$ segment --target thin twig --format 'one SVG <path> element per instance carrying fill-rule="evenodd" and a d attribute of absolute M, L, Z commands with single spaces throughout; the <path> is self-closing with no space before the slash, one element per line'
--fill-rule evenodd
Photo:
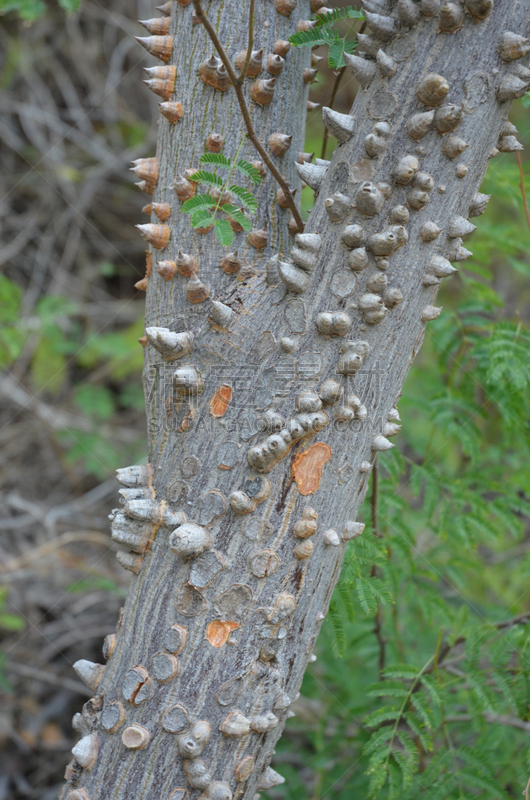
<path fill-rule="evenodd" d="M 201 0 L 193 0 L 195 11 L 205 28 L 227 71 L 233 85 L 249 138 L 260 155 L 269 170 L 283 191 L 286 199 L 287 204 L 291 211 L 300 232 L 304 231 L 304 224 L 299 211 L 295 203 L 293 195 L 287 183 L 272 161 L 255 132 L 242 87 L 222 45 L 202 6 Z"/>
<path fill-rule="evenodd" d="M 525 798 L 525 800 L 529 800 L 530 780 L 530 776 L 529 778 L 524 791 L 523 790 L 523 795 Z"/>
<path fill-rule="evenodd" d="M 530 620 L 530 611 L 526 611 L 507 620 L 495 623 L 491 623 L 492 628 L 498 630 L 505 630 L 519 624 L 524 624 Z M 444 646 L 440 648 L 437 648 L 438 654 L 436 661 L 437 666 L 440 666 L 452 649 L 461 644 L 465 643 L 467 637 L 460 636 L 452 643 L 446 642 Z M 431 667 L 428 671 L 432 671 Z"/>
<path fill-rule="evenodd" d="M 345 72 L 346 67 L 342 67 L 336 75 L 328 107 L 332 110 L 334 103 L 339 87 L 340 83 Z M 321 155 L 321 159 L 325 159 L 328 140 L 329 138 L 329 131 L 327 127 L 325 127 L 323 137 Z"/>
<path fill-rule="evenodd" d="M 520 179 L 520 185 L 523 202 L 527 223 L 529 229 L 530 231 L 530 213 L 527 201 L 525 189 L 524 184 L 524 176 L 522 159 L 519 151 L 516 152 L 518 162 Z"/>
<path fill-rule="evenodd" d="M 89 697 L 94 693 L 81 683 L 61 675 L 57 674 L 50 669 L 37 668 L 28 664 L 24 664 L 8 659 L 6 665 L 7 671 L 11 671 L 34 680 L 60 687 L 79 694 Z"/>
<path fill-rule="evenodd" d="M 383 635 L 382 628 L 383 621 L 382 618 L 382 610 L 381 603 L 379 603 L 375 615 L 373 632 L 378 642 L 379 650 L 378 664 L 380 679 L 383 680 L 383 673 L 386 661 L 386 640 Z M 379 538 L 378 525 L 378 478 L 377 463 L 374 463 L 372 474 L 371 509 L 371 514 L 372 528 L 374 535 Z M 377 577 L 377 568 L 374 564 L 371 571 L 371 578 Z"/>
<path fill-rule="evenodd" d="M 238 81 L 238 85 L 243 85 L 246 76 L 252 53 L 254 35 L 254 10 L 255 0 L 250 0 L 249 17 L 249 31 L 247 51 L 243 67 Z"/>
<path fill-rule="evenodd" d="M 530 731 L 530 722 L 525 721 L 518 718 L 505 716 L 506 715 L 497 715 L 483 710 L 482 714 L 485 720 L 490 723 L 503 725 L 525 731 Z M 448 723 L 467 722 L 472 721 L 475 717 L 471 714 L 458 714 L 447 717 L 446 720 Z"/>
<path fill-rule="evenodd" d="M 373 533 L 379 538 L 380 535 L 378 531 L 378 472 L 377 461 L 373 463 L 372 476 L 371 506 L 371 517 Z"/>

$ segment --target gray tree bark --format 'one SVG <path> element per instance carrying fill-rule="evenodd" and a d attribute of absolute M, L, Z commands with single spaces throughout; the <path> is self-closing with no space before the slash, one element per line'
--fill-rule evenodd
<path fill-rule="evenodd" d="M 475 228 L 466 218 L 483 212 L 488 198 L 478 193 L 490 156 L 518 146 L 507 117 L 512 100 L 527 91 L 530 73 L 525 67 L 530 22 L 526 3 L 517 0 L 469 0 L 441 5 L 437 0 L 366 0 L 368 31 L 349 65 L 361 86 L 350 115 L 323 114 L 340 143 L 329 165 L 301 165 L 302 178 L 320 191 L 302 236 L 289 243 L 289 212 L 279 208 L 270 176 L 261 184 L 255 229 L 267 231 L 267 244 L 259 251 L 240 233 L 236 247 L 246 263 L 230 275 L 219 266 L 228 253 L 209 235 L 194 232 L 171 187 L 177 173 L 195 167 L 211 132 L 224 136 L 224 153 L 233 157 L 245 132 L 232 89 L 220 92 L 199 80 L 199 66 L 214 51 L 202 25 L 193 23 L 191 6 L 180 0 L 172 6 L 170 28 L 183 119 L 174 125 L 161 118 L 155 203 L 168 203 L 171 215 L 163 223 L 172 235 L 164 250 L 152 250 L 153 268 L 147 279 L 145 386 L 150 438 L 149 465 L 119 471 L 124 507 L 113 516 L 113 538 L 124 546 L 119 561 L 135 573 L 115 636 L 106 637 L 106 667 L 78 661 L 76 668 L 97 694 L 74 720 L 82 736 L 69 766 L 64 796 L 72 800 L 201 797 L 205 800 L 247 799 L 283 780 L 268 766 L 326 615 L 348 541 L 363 532 L 355 521 L 377 453 L 391 448 L 389 438 L 400 429 L 396 403 L 429 321 L 441 312 L 434 304 L 439 285 L 469 253 L 462 242 Z M 303 143 L 308 51 L 290 49 L 269 105 L 258 106 L 248 92 L 253 81 L 268 77 L 266 69 L 244 81 L 254 124 L 263 143 L 275 132 L 294 135 L 290 149 L 275 160 L 293 188 L 300 186 L 293 167 Z M 265 58 L 309 15 L 308 0 L 300 0 L 290 17 L 279 14 L 273 1 L 257 0 L 256 43 Z M 204 4 L 230 59 L 246 48 L 249 2 Z M 179 272 L 194 262 L 178 258 L 179 251 L 198 260 L 191 287 Z M 253 149 L 245 142 L 240 155 L 255 161 Z"/>

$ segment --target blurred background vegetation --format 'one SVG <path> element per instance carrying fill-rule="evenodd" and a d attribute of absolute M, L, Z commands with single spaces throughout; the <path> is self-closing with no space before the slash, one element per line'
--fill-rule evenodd
<path fill-rule="evenodd" d="M 156 100 L 140 82 L 151 60 L 132 38 L 141 33 L 135 19 L 153 16 L 151 2 L 76 0 L 0 0 L 0 227 L 3 246 L 0 256 L 1 471 L 0 488 L 0 799 L 55 798 L 74 738 L 69 722 L 88 694 L 70 667 L 79 657 L 101 661 L 101 638 L 113 631 L 129 577 L 115 562 L 106 516 L 118 498 L 112 470 L 145 458 L 146 442 L 141 381 L 143 299 L 133 286 L 144 275 L 144 252 L 134 227 L 146 202 L 127 170 L 131 159 L 155 154 Z M 530 192 L 530 159 L 502 153 L 492 160 L 482 190 L 493 197 L 472 238 L 473 255 L 444 286 L 439 297 L 445 313 L 429 326 L 424 345 L 407 379 L 399 410 L 404 424 L 395 449 L 382 457 L 363 511 L 366 533 L 353 542 L 299 700 L 273 763 L 288 782 L 267 794 L 273 800 L 340 800 L 375 796 L 410 799 L 520 798 L 529 778 L 530 686 L 529 682 L 530 552 L 529 510 L 530 232 L 520 183 Z M 324 60 L 310 99 L 327 105 L 336 77 Z M 309 112 L 306 151 L 321 155 L 323 129 L 319 109 Z M 529 101 L 515 103 L 511 116 L 528 151 L 530 144 Z M 355 96 L 355 81 L 343 76 L 334 106 L 347 113 Z M 304 208 L 311 208 L 312 194 L 305 189 Z"/>

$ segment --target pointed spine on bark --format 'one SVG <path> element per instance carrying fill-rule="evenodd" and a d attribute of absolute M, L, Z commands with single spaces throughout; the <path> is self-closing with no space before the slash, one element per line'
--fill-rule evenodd
<path fill-rule="evenodd" d="M 191 332 L 175 333 L 166 328 L 154 327 L 148 327 L 145 332 L 149 344 L 160 353 L 166 361 L 174 360 L 190 353 L 193 345 L 193 335 Z"/>
<path fill-rule="evenodd" d="M 297 5 L 298 0 L 275 0 L 275 6 L 278 13 L 284 16 L 289 17 L 295 9 Z"/>
<path fill-rule="evenodd" d="M 168 16 L 165 16 L 161 18 L 155 18 L 144 20 L 137 20 L 150 34 L 157 35 L 165 35 L 169 33 L 170 20 Z"/>
<path fill-rule="evenodd" d="M 441 5 L 441 0 L 421 0 L 420 4 L 421 12 L 426 18 L 429 18 L 435 16 L 439 13 Z"/>
<path fill-rule="evenodd" d="M 167 225 L 149 224 L 140 224 L 135 226 L 144 240 L 151 244 L 156 249 L 164 249 L 169 243 L 171 233 L 171 229 Z"/>
<path fill-rule="evenodd" d="M 451 264 L 449 261 L 441 256 L 434 256 L 429 263 L 428 270 L 438 278 L 446 278 L 458 271 Z"/>
<path fill-rule="evenodd" d="M 199 280 L 195 273 L 190 278 L 186 287 L 186 295 L 189 302 L 196 304 L 204 302 L 209 296 L 209 290 L 207 286 Z"/>
<path fill-rule="evenodd" d="M 525 56 L 530 52 L 530 39 L 509 31 L 505 31 L 501 36 L 498 48 L 500 56 L 502 60 L 509 63 Z"/>
<path fill-rule="evenodd" d="M 168 102 L 159 103 L 159 109 L 161 114 L 167 119 L 170 124 L 174 124 L 179 122 L 182 118 L 183 114 L 182 104 L 179 102 L 166 101 Z"/>
<path fill-rule="evenodd" d="M 332 222 L 340 222 L 351 212 L 352 206 L 351 200 L 346 196 L 338 192 L 326 199 L 324 204 L 329 218 Z"/>
<path fill-rule="evenodd" d="M 447 235 L 452 238 L 461 237 L 472 233 L 476 230 L 476 226 L 463 217 L 461 216 L 457 216 L 450 221 L 447 230 Z"/>
<path fill-rule="evenodd" d="M 391 125 L 385 121 L 377 123 L 374 127 L 372 132 L 365 137 L 364 144 L 367 153 L 372 159 L 382 154 L 387 149 L 392 131 Z"/>
<path fill-rule="evenodd" d="M 268 235 L 266 229 L 253 229 L 249 234 L 248 239 L 250 244 L 256 249 L 260 250 L 266 247 L 268 240 Z"/>
<path fill-rule="evenodd" d="M 385 437 L 381 434 L 375 436 L 372 445 L 372 449 L 378 452 L 383 452 L 392 449 L 395 445 L 392 443 Z"/>
<path fill-rule="evenodd" d="M 420 9 L 417 3 L 413 2 L 413 0 L 398 0 L 397 10 L 399 19 L 402 24 L 408 27 L 411 27 L 415 25 L 419 22 L 421 15 Z"/>
<path fill-rule="evenodd" d="M 489 17 L 493 9 L 493 0 L 465 0 L 465 7 L 468 13 L 478 21 L 481 21 Z"/>
<path fill-rule="evenodd" d="M 354 120 L 350 115 L 339 113 L 328 107 L 323 107 L 322 112 L 322 116 L 325 126 L 334 137 L 341 143 L 345 143 L 353 136 L 355 129 L 355 124 Z"/>
<path fill-rule="evenodd" d="M 184 201 L 193 197 L 196 192 L 197 184 L 189 180 L 184 176 L 177 172 L 173 185 L 174 190 L 179 200 Z"/>
<path fill-rule="evenodd" d="M 294 136 L 276 132 L 269 137 L 269 147 L 273 154 L 279 156 L 283 156 L 291 146 L 293 137 Z"/>
<path fill-rule="evenodd" d="M 377 64 L 381 73 L 385 77 L 392 77 L 396 73 L 397 69 L 397 63 L 394 58 L 386 54 L 384 50 L 380 49 L 377 51 L 376 58 Z"/>
<path fill-rule="evenodd" d="M 529 83 L 528 80 L 524 80 L 515 75 L 509 74 L 503 76 L 497 89 L 497 98 L 502 102 L 513 100 L 524 96 L 528 88 Z"/>
<path fill-rule="evenodd" d="M 274 77 L 267 79 L 261 79 L 254 82 L 250 88 L 250 93 L 254 101 L 260 105 L 264 106 L 270 104 L 273 98 L 274 93 L 275 79 Z"/>
<path fill-rule="evenodd" d="M 267 70 L 271 75 L 276 76 L 283 70 L 285 63 L 284 59 L 278 53 L 272 53 L 267 56 L 266 61 L 266 66 Z"/>
<path fill-rule="evenodd" d="M 435 129 L 442 133 L 446 133 L 455 129 L 463 121 L 464 113 L 461 106 L 454 104 L 447 104 L 439 107 L 435 110 L 433 124 Z"/>
<path fill-rule="evenodd" d="M 251 51 L 251 56 L 247 68 L 246 77 L 256 77 L 263 68 L 263 49 L 258 50 Z M 242 70 L 243 66 L 244 66 L 247 54 L 247 50 L 242 50 L 236 57 L 236 64 L 239 70 Z"/>
<path fill-rule="evenodd" d="M 370 35 L 363 33 L 357 33 L 358 48 L 357 46 L 358 51 L 364 53 L 369 56 L 376 57 L 377 52 L 380 48 L 380 44 L 373 39 Z"/>
<path fill-rule="evenodd" d="M 435 107 L 443 103 L 449 91 L 449 85 L 446 79 L 441 75 L 434 73 L 429 73 L 422 78 L 418 84 L 416 91 L 419 101 L 431 107 Z"/>
<path fill-rule="evenodd" d="M 311 233 L 298 233 L 295 238 L 295 243 L 301 248 L 307 250 L 312 253 L 315 253 L 319 251 L 322 245 L 322 239 L 319 234 Z"/>
<path fill-rule="evenodd" d="M 76 745 L 72 748 L 71 752 L 78 764 L 85 769 L 90 770 L 94 765 L 96 761 L 98 752 L 98 740 L 96 734 L 88 734 L 79 740 Z"/>
<path fill-rule="evenodd" d="M 151 203 L 151 210 L 158 218 L 161 222 L 165 222 L 169 217 L 171 213 L 171 206 L 167 203 Z"/>
<path fill-rule="evenodd" d="M 383 41 L 387 41 L 392 39 L 396 32 L 396 24 L 392 17 L 366 11 L 365 12 L 365 19 L 371 30 L 376 37 Z"/>
<path fill-rule="evenodd" d="M 374 13 L 378 14 L 387 15 L 391 13 L 391 2 L 388 0 L 363 0 L 362 4 L 365 10 Z"/>
<path fill-rule="evenodd" d="M 375 76 L 376 72 L 376 64 L 361 57 L 344 53 L 343 55 L 346 66 L 361 86 L 365 88 L 369 85 Z"/>
<path fill-rule="evenodd" d="M 217 153 L 221 152 L 224 146 L 224 138 L 220 133 L 212 132 L 208 137 L 205 144 L 206 148 L 210 152 Z"/>
<path fill-rule="evenodd" d="M 422 312 L 421 318 L 423 322 L 431 321 L 435 319 L 441 314 L 442 308 L 440 307 L 435 307 L 431 305 L 424 308 Z"/>
<path fill-rule="evenodd" d="M 440 10 L 439 31 L 445 33 L 451 33 L 461 28 L 464 20 L 464 15 L 462 7 L 458 4 L 454 2 L 449 2 L 449 0 L 445 0 Z"/>
<path fill-rule="evenodd" d="M 307 288 L 309 276 L 306 271 L 292 264 L 285 262 L 283 262 L 278 259 L 277 264 L 277 269 L 279 276 L 289 291 L 296 293 L 303 293 Z"/>
<path fill-rule="evenodd" d="M 153 185 L 157 183 L 159 174 L 158 165 L 158 161 L 156 157 L 151 158 L 142 158 L 131 161 L 135 165 L 130 170 L 139 178 Z"/>
<path fill-rule="evenodd" d="M 453 159 L 460 155 L 469 145 L 465 140 L 460 137 L 450 133 L 445 139 L 442 145 L 442 150 L 448 158 Z"/>
<path fill-rule="evenodd" d="M 212 307 L 210 311 L 210 318 L 213 323 L 219 327 L 224 329 L 228 329 L 234 317 L 234 311 L 228 306 L 219 301 L 212 301 Z"/>
<path fill-rule="evenodd" d="M 429 131 L 434 119 L 434 109 L 432 111 L 414 114 L 407 122 L 407 131 L 409 136 L 417 141 L 424 136 Z"/>
<path fill-rule="evenodd" d="M 295 163 L 295 167 L 300 178 L 312 189 L 316 192 L 318 192 L 327 168 L 321 166 L 310 164 L 301 164 Z"/>
<path fill-rule="evenodd" d="M 489 201 L 491 199 L 491 195 L 486 194 L 478 192 L 473 196 L 469 209 L 469 217 L 475 217 L 479 216 L 485 212 Z"/>
<path fill-rule="evenodd" d="M 73 666 L 74 670 L 78 676 L 86 685 L 90 689 L 95 692 L 96 692 L 104 672 L 105 666 L 82 659 L 75 662 Z"/>
<path fill-rule="evenodd" d="M 291 46 L 289 42 L 285 40 L 277 40 L 274 45 L 275 53 L 282 57 L 285 57 L 289 51 Z"/>
<path fill-rule="evenodd" d="M 173 38 L 170 36 L 152 36 L 148 37 L 134 37 L 151 55 L 166 63 L 170 60 L 173 48 Z"/>

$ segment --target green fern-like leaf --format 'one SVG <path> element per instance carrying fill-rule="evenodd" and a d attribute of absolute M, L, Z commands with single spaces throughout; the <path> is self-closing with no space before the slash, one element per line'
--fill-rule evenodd
<path fill-rule="evenodd" d="M 215 218 L 211 214 L 211 212 L 206 209 L 199 209 L 191 214 L 191 218 L 190 219 L 191 223 L 194 228 L 205 228 L 215 222 Z"/>
<path fill-rule="evenodd" d="M 186 213 L 194 212 L 200 209 L 210 209 L 216 205 L 216 200 L 209 194 L 201 194 L 187 200 L 182 204 L 182 210 Z"/>
<path fill-rule="evenodd" d="M 523 391 L 530 383 L 530 367 L 528 359 L 528 354 L 530 347 L 530 333 L 520 327 L 508 322 L 501 322 L 496 325 L 488 339 L 480 341 L 474 349 L 473 354 L 481 368 L 486 374 L 486 379 L 491 386 L 498 386 L 507 385 L 516 391 Z"/>
<path fill-rule="evenodd" d="M 249 208 L 250 211 L 256 211 L 258 207 L 258 203 L 252 194 L 244 188 L 237 185 L 232 185 L 228 188 L 233 194 L 237 196 L 242 203 Z"/>
<path fill-rule="evenodd" d="M 359 602 L 365 614 L 374 614 L 377 608 L 377 603 L 371 590 L 370 581 L 360 575 L 355 582 L 355 586 Z"/>
<path fill-rule="evenodd" d="M 347 640 L 341 613 L 337 602 L 332 599 L 329 609 L 326 621 L 326 628 L 331 640 L 332 649 L 336 657 L 342 658 L 346 649 Z"/>
<path fill-rule="evenodd" d="M 291 35 L 289 38 L 289 42 L 294 46 L 310 46 L 329 45 L 337 41 L 340 37 L 322 29 L 317 27 L 305 31 L 301 31 Z"/>
<path fill-rule="evenodd" d="M 430 734 L 413 715 L 408 715 L 406 719 L 407 724 L 414 735 L 420 742 L 424 751 L 429 752 L 433 750 L 433 742 L 432 737 Z"/>
<path fill-rule="evenodd" d="M 378 753 L 382 753 L 386 759 L 388 747 L 387 749 L 386 745 L 393 736 L 393 730 L 391 726 L 386 726 L 381 729 L 374 732 L 364 747 L 363 752 L 364 755 L 377 755 Z"/>
<path fill-rule="evenodd" d="M 356 41 L 352 40 L 347 40 L 343 38 L 339 38 L 329 43 L 328 54 L 328 63 L 331 69 L 339 69 L 345 66 L 344 53 L 353 54 L 357 45 Z"/>
<path fill-rule="evenodd" d="M 417 679 L 419 670 L 417 668 L 407 664 L 394 664 L 392 665 L 388 665 L 384 670 L 384 676 L 392 678 L 403 678 L 409 680 Z"/>
<path fill-rule="evenodd" d="M 213 164 L 224 167 L 231 167 L 231 159 L 227 157 L 220 153 L 212 153 L 208 152 L 201 155 L 199 159 L 201 163 L 209 164 Z"/>
<path fill-rule="evenodd" d="M 350 6 L 339 9 L 334 9 L 323 14 L 317 14 L 317 24 L 316 28 L 327 28 L 336 23 L 337 21 L 347 19 L 357 19 L 364 20 L 364 13 Z"/>
<path fill-rule="evenodd" d="M 421 719 L 424 725 L 428 729 L 432 729 L 432 723 L 430 715 L 430 710 L 427 706 L 424 697 L 422 697 L 421 693 L 415 693 L 411 695 L 410 700 L 411 704 L 414 708 Z"/>
<path fill-rule="evenodd" d="M 240 159 L 236 164 L 236 168 L 250 179 L 252 183 L 260 183 L 263 179 L 258 169 L 244 159 Z"/>
<path fill-rule="evenodd" d="M 354 39 L 349 40 L 341 36 L 337 30 L 332 28 L 335 23 L 347 19 L 364 19 L 363 13 L 351 7 L 333 10 L 323 14 L 317 14 L 317 23 L 315 27 L 305 31 L 300 31 L 290 36 L 288 41 L 295 46 L 317 46 L 324 45 L 328 46 L 328 61 L 330 67 L 336 69 L 344 67 L 344 52 L 351 54 L 355 51 L 356 43 Z"/>
<path fill-rule="evenodd" d="M 378 684 L 373 684 L 367 687 L 365 691 L 368 696 L 379 697 L 396 697 L 405 698 L 409 693 L 409 689 L 401 683 L 397 681 L 385 681 Z"/>
<path fill-rule="evenodd" d="M 218 187 L 222 187 L 223 183 L 222 179 L 218 176 L 206 170 L 199 170 L 189 176 L 189 180 L 198 183 L 207 183 Z"/>
<path fill-rule="evenodd" d="M 430 675 L 423 675 L 421 679 L 422 686 L 425 687 L 430 697 L 431 701 L 435 706 L 439 708 L 442 703 L 442 698 L 439 689 L 434 680 Z"/>
<path fill-rule="evenodd" d="M 342 605 L 342 608 L 346 617 L 349 622 L 353 622 L 355 619 L 355 606 L 351 589 L 351 584 L 344 582 L 340 582 L 337 588 L 337 593 Z"/>
<path fill-rule="evenodd" d="M 222 246 L 229 246 L 233 242 L 235 234 L 227 220 L 217 219 L 214 222 L 214 228 L 216 236 Z"/>
<path fill-rule="evenodd" d="M 389 706 L 383 706 L 378 709 L 367 716 L 364 720 L 364 724 L 368 727 L 375 727 L 380 725 L 384 722 L 391 721 L 395 721 L 399 719 L 401 715 L 399 711 Z"/>
<path fill-rule="evenodd" d="M 242 226 L 244 230 L 249 231 L 252 227 L 250 221 L 242 211 L 235 206 L 228 204 L 223 204 L 219 209 L 229 216 L 236 222 Z"/>
<path fill-rule="evenodd" d="M 370 590 L 375 600 L 383 605 L 392 604 L 394 601 L 391 593 L 388 588 L 381 579 L 373 577 L 368 582 Z"/>

